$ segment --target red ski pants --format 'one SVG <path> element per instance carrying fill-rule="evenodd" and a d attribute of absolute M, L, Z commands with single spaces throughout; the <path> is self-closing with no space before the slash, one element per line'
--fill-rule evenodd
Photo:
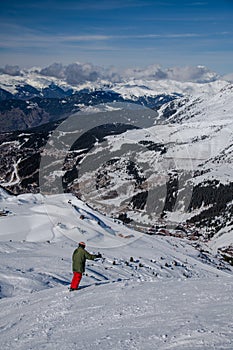
<path fill-rule="evenodd" d="M 82 277 L 82 273 L 77 272 L 73 272 L 73 276 L 70 288 L 74 289 L 78 289 L 78 287 Z"/>

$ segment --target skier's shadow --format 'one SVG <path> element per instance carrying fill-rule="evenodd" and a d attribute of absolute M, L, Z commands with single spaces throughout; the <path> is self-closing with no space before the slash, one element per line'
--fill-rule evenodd
<path fill-rule="evenodd" d="M 95 283 L 81 286 L 80 285 L 78 289 L 80 290 L 83 289 L 93 286 L 97 286 L 102 285 L 107 283 L 105 282 L 106 283 L 102 282 L 97 283 L 99 282 L 97 282 Z"/>
<path fill-rule="evenodd" d="M 107 284 L 112 283 L 121 282 L 122 280 L 123 279 L 119 278 L 115 281 L 116 280 L 112 281 L 108 280 L 109 281 L 103 281 L 97 282 L 90 284 L 81 286 L 80 285 L 78 289 L 80 290 L 88 287 L 94 286 L 98 286 Z"/>

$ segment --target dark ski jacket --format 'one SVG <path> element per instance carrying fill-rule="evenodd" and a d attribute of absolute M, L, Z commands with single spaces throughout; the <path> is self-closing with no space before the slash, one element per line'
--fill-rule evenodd
<path fill-rule="evenodd" d="M 93 259 L 97 258 L 97 255 L 91 254 L 81 247 L 78 247 L 73 253 L 72 259 L 73 267 L 73 272 L 77 272 L 82 273 L 85 271 L 85 265 L 86 259 L 91 260 L 95 260 Z"/>

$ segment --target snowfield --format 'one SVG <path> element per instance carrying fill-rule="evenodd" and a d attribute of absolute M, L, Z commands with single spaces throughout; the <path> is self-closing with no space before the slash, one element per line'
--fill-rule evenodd
<path fill-rule="evenodd" d="M 0 206 L 5 215 L 0 217 L 0 301 L 1 305 L 0 324 L 1 348 L 23 350 L 60 349 L 66 350 L 75 349 L 133 349 L 190 350 L 201 349 L 232 350 L 233 334 L 233 311 L 232 296 L 233 284 L 231 267 L 219 259 L 218 255 L 212 253 L 210 247 L 204 244 L 199 249 L 184 239 L 144 235 L 100 214 L 71 195 L 61 195 L 47 196 L 27 194 L 13 197 L 1 189 L 0 196 Z M 71 264 L 72 253 L 80 240 L 87 241 L 87 251 L 103 253 L 103 258 L 88 262 L 79 290 L 71 293 L 68 289 L 72 277 Z"/>
<path fill-rule="evenodd" d="M 29 295 L 2 300 L 1 325 L 1 335 L 2 349 L 87 349 L 177 349 L 232 349 L 233 328 L 232 323 L 232 281 L 227 277 L 218 279 L 201 280 L 150 282 L 133 281 L 104 284 L 81 289 L 77 292 L 70 293 L 63 287 L 58 287 Z"/>

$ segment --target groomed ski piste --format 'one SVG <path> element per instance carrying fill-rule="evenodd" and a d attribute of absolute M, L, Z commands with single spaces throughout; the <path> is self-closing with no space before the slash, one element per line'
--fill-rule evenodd
<path fill-rule="evenodd" d="M 193 350 L 197 349 L 220 350 L 233 348 L 233 276 L 231 268 L 210 251 L 210 247 L 203 243 L 202 250 L 198 250 L 187 240 L 177 238 L 145 235 L 97 212 L 70 194 L 44 196 L 28 194 L 16 196 L 11 196 L 1 189 L 0 196 L 1 215 L 0 220 L 0 293 L 1 301 L 0 326 L 1 350 L 80 349 L 112 349 L 119 350 L 124 349 Z M 78 291 L 69 292 L 69 285 L 72 277 L 71 256 L 80 240 L 85 241 L 89 252 L 101 252 L 104 258 L 93 261 L 87 261 L 86 271 Z"/>

